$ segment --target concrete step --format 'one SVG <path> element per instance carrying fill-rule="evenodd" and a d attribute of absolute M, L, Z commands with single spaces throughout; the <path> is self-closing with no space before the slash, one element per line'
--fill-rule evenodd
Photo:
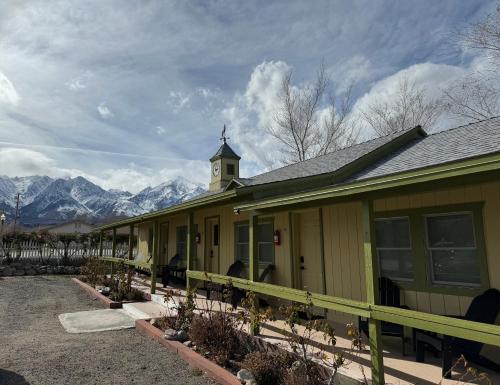
<path fill-rule="evenodd" d="M 149 301 L 147 302 L 141 302 L 129 303 L 123 304 L 123 310 L 134 319 L 145 319 L 158 318 L 166 315 L 166 307 L 159 304 Z"/>

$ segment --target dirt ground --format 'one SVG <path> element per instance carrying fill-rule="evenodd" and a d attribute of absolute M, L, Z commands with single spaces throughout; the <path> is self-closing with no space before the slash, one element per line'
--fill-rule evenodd
<path fill-rule="evenodd" d="M 147 337 L 141 335 L 133 329 L 105 332 L 78 334 L 69 334 L 65 332 L 57 317 L 63 313 L 103 308 L 100 303 L 92 300 L 67 276 L 35 276 L 33 277 L 8 277 L 0 278 L 0 385 L 26 385 L 127 384 L 174 384 L 178 385 L 215 384 L 213 381 L 194 371 L 177 356 Z"/>

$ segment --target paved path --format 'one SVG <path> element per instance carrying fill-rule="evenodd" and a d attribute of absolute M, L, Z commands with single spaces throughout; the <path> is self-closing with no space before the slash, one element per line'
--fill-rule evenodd
<path fill-rule="evenodd" d="M 93 333 L 71 334 L 65 332 L 58 319 L 59 314 L 64 313 L 97 309 L 102 308 L 98 302 L 92 300 L 67 277 L 62 276 L 10 277 L 0 278 L 0 385 L 44 385 L 115 384 L 120 385 L 133 384 L 137 385 L 174 384 L 178 385 L 215 384 L 210 379 L 197 375 L 178 357 L 150 339 L 139 334 L 133 329 Z"/>

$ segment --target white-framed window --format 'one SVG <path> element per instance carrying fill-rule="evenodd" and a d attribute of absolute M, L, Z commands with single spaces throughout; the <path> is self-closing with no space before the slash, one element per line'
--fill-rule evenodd
<path fill-rule="evenodd" d="M 247 222 L 243 223 L 244 222 L 235 224 L 235 246 L 236 260 L 240 260 L 247 264 L 249 260 L 249 226 Z"/>
<path fill-rule="evenodd" d="M 266 264 L 270 264 L 274 263 L 274 226 L 273 221 L 264 221 L 266 222 L 259 223 L 257 229 L 257 241 L 258 257 L 259 263 Z"/>
<path fill-rule="evenodd" d="M 186 256 L 187 234 L 187 226 L 178 226 L 176 229 L 176 253 L 180 256 L 182 260 L 186 260 Z"/>
<path fill-rule="evenodd" d="M 256 232 L 258 259 L 260 264 L 266 264 L 274 263 L 274 244 L 273 240 L 274 230 L 274 225 L 272 220 L 266 220 L 258 223 Z M 240 260 L 246 264 L 249 262 L 249 226 L 248 222 L 235 223 L 235 253 L 236 260 Z"/>
<path fill-rule="evenodd" d="M 376 218 L 375 222 L 376 244 L 379 267 L 379 275 L 385 277 L 395 280 L 402 281 L 414 281 L 414 271 L 412 250 L 410 226 L 410 222 L 409 217 Z"/>
<path fill-rule="evenodd" d="M 467 211 L 465 212 L 443 213 L 425 215 L 426 243 L 426 247 L 430 265 L 430 278 L 432 283 L 439 284 L 466 286 L 481 286 L 480 259 L 475 232 L 473 212 Z"/>

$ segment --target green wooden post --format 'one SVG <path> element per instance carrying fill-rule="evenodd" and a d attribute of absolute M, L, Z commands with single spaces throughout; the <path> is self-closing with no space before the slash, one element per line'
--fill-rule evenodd
<path fill-rule="evenodd" d="M 322 292 L 323 294 L 327 294 L 326 280 L 326 267 L 325 263 L 324 240 L 323 217 L 323 209 L 319 208 L 319 217 L 320 242 L 320 254 L 322 281 Z M 328 309 L 324 309 L 325 318 L 326 317 L 328 313 Z"/>
<path fill-rule="evenodd" d="M 191 212 L 187 214 L 187 242 L 186 249 L 187 263 L 186 267 L 188 272 L 192 269 L 193 265 L 194 233 L 194 214 Z M 186 286 L 189 290 L 191 286 L 190 278 L 186 272 Z"/>
<path fill-rule="evenodd" d="M 159 225 L 158 221 L 155 221 L 153 227 L 153 248 L 152 252 L 151 275 L 151 286 L 150 290 L 151 294 L 155 294 L 156 289 L 157 271 L 157 267 L 159 252 Z"/>
<path fill-rule="evenodd" d="M 251 212 L 249 218 L 249 280 L 254 282 L 258 281 L 259 275 L 259 265 L 258 250 L 257 237 L 258 217 L 255 212 Z M 259 335 L 259 327 L 256 323 L 251 320 L 251 327 L 250 331 L 252 335 Z M 254 305 L 258 312 L 258 300 L 256 296 L 256 302 Z"/>
<path fill-rule="evenodd" d="M 133 260 L 133 248 L 134 230 L 134 225 L 130 225 L 129 228 L 129 235 L 128 254 L 128 258 L 129 260 Z"/>
<path fill-rule="evenodd" d="M 257 240 L 257 236 L 258 216 L 253 212 L 251 212 L 249 218 L 249 281 L 258 281 L 259 270 L 258 251 Z"/>
<path fill-rule="evenodd" d="M 113 228 L 112 235 L 112 257 L 115 258 L 116 256 L 116 228 Z"/>
<path fill-rule="evenodd" d="M 100 231 L 99 246 L 99 257 L 103 257 L 103 246 L 104 238 L 103 231 Z"/>
<path fill-rule="evenodd" d="M 379 300 L 378 297 L 378 265 L 376 259 L 375 244 L 375 240 L 373 228 L 373 202 L 365 200 L 362 205 L 363 217 L 363 228 L 364 250 L 367 297 L 368 304 L 377 304 Z M 381 338 L 381 328 L 380 321 L 370 318 L 368 319 L 369 336 L 369 342 L 372 365 L 372 383 L 375 385 L 385 385 L 383 359 L 383 348 Z"/>

